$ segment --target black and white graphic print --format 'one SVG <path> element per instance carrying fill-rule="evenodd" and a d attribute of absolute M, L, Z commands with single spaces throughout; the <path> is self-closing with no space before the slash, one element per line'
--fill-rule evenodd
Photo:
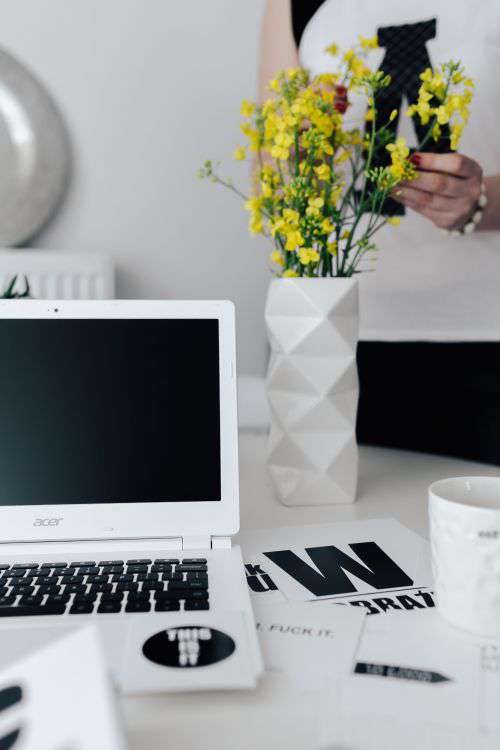
<path fill-rule="evenodd" d="M 19 705 L 23 698 L 23 693 L 22 688 L 18 685 L 12 685 L 0 689 L 0 721 L 3 725 L 4 720 L 8 720 L 8 712 Z M 0 750 L 9 750 L 15 746 L 21 735 L 21 726 L 10 728 L 4 733 L 0 730 Z"/>
<path fill-rule="evenodd" d="M 219 630 L 208 627 L 193 625 L 169 628 L 153 635 L 145 642 L 142 651 L 144 656 L 153 663 L 171 668 L 193 668 L 207 666 L 223 661 L 233 654 L 236 648 L 233 638 Z"/>
<path fill-rule="evenodd" d="M 250 592 L 255 599 L 274 601 L 285 600 L 309 601 L 329 599 L 337 603 L 363 608 L 369 614 L 424 610 L 435 607 L 433 594 L 429 587 L 432 581 L 428 543 L 390 518 L 351 523 L 327 524 L 321 527 L 287 528 L 242 533 L 242 545 L 246 561 L 245 571 Z"/>
<path fill-rule="evenodd" d="M 375 126 L 378 128 L 384 125 L 392 130 L 393 136 L 392 140 L 396 140 L 399 122 L 406 106 L 416 102 L 421 84 L 420 74 L 432 65 L 426 44 L 436 36 L 437 23 L 436 18 L 423 22 L 378 28 L 377 32 L 379 47 L 386 49 L 379 70 L 390 76 L 390 84 L 378 93 L 374 101 L 377 114 Z M 427 141 L 424 150 L 439 153 L 449 151 L 449 130 L 447 125 L 442 127 L 441 137 L 436 141 L 432 138 Z M 422 125 L 419 117 L 416 113 L 412 118 L 417 143 L 423 142 L 430 124 Z M 400 215 L 405 213 L 404 206 L 389 198 L 384 207 L 384 213 L 388 215 Z M 390 155 L 383 149 L 374 157 L 373 166 L 384 166 L 390 163 Z M 390 123 L 390 115 L 395 109 L 399 115 Z M 370 130 L 372 126 L 369 122 L 365 129 Z"/>

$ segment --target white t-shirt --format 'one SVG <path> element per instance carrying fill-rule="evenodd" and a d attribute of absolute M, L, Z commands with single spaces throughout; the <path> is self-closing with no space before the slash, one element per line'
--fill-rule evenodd
<path fill-rule="evenodd" d="M 361 338 L 365 340 L 397 341 L 402 340 L 451 341 L 500 340 L 500 232 L 478 232 L 459 238 L 447 237 L 429 221 L 409 210 L 398 227 L 386 226 L 375 237 L 379 250 L 374 273 L 360 274 Z M 477 4 L 461 0 L 420 0 L 416 4 L 400 0 L 324 0 L 308 19 L 300 37 L 299 54 L 301 64 L 314 74 L 334 70 L 338 63 L 323 50 L 334 41 L 345 49 L 355 44 L 359 34 L 370 38 L 382 28 L 410 24 L 436 19 L 436 36 L 425 43 L 433 66 L 459 58 L 476 84 L 470 119 L 460 143 L 460 151 L 479 162 L 486 175 L 500 173 L 500 0 L 483 0 Z M 416 146 L 413 124 L 409 118 L 401 117 L 398 134 L 406 136 L 409 146 Z M 358 101 L 348 110 L 347 118 L 362 124 L 367 103 Z M 378 49 L 371 52 L 368 63 L 376 69 L 382 62 L 387 49 Z"/>

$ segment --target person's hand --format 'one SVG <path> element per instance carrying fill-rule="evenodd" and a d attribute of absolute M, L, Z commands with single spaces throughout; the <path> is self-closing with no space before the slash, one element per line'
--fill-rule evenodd
<path fill-rule="evenodd" d="M 402 183 L 393 190 L 392 197 L 396 200 L 426 217 L 438 227 L 444 229 L 459 229 L 470 219 L 478 202 L 483 178 L 482 168 L 473 160 L 459 153 L 437 154 L 425 152 L 414 154 L 411 159 L 419 171 L 418 177 L 411 181 Z"/>

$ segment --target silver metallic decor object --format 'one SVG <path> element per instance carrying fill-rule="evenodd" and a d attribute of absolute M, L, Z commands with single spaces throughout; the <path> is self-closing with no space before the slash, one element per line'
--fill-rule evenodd
<path fill-rule="evenodd" d="M 32 238 L 52 217 L 63 198 L 68 182 L 71 161 L 69 138 L 61 115 L 46 89 L 28 69 L 5 50 L 0 49 L 0 246 L 9 247 L 22 245 Z"/>

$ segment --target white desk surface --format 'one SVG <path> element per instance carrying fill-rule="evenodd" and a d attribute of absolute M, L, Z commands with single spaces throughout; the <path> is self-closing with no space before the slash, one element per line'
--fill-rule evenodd
<path fill-rule="evenodd" d="M 256 691 L 244 691 L 179 694 L 123 699 L 123 708 L 130 750 L 190 750 L 201 748 L 205 750 L 250 750 L 261 749 L 314 750 L 317 746 L 313 729 L 317 724 L 316 709 L 313 698 L 294 693 L 278 675 L 265 675 Z M 392 450 L 367 447 L 360 448 L 360 476 L 357 502 L 351 505 L 293 508 L 284 507 L 274 498 L 265 468 L 266 436 L 247 433 L 240 436 L 241 523 L 242 529 L 288 526 L 380 517 L 393 517 L 414 531 L 427 535 L 427 487 L 434 480 L 458 475 L 499 474 L 498 468 L 460 460 Z"/>

